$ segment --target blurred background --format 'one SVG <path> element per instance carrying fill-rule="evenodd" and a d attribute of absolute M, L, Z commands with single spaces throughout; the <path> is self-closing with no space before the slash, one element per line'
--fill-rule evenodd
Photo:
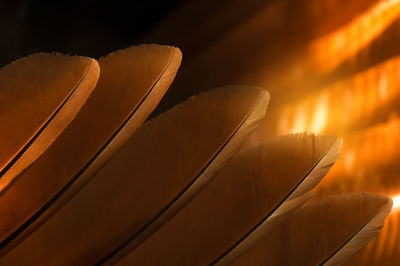
<path fill-rule="evenodd" d="M 341 136 L 344 140 L 341 158 L 319 187 L 316 198 L 326 195 L 357 191 L 366 191 L 384 194 L 393 198 L 397 207 L 400 203 L 400 0 L 212 0 L 130 1 L 54 1 L 0 0 L 0 66 L 4 65 L 17 58 L 39 51 L 58 51 L 71 54 L 79 54 L 97 58 L 117 49 L 145 42 L 150 42 L 179 46 L 184 56 L 182 66 L 175 81 L 153 116 L 167 109 L 191 95 L 223 85 L 236 83 L 261 86 L 270 90 L 271 100 L 267 115 L 261 126 L 252 136 L 244 148 L 248 148 L 266 139 L 283 134 L 306 131 Z M 347 264 L 349 265 L 398 265 L 400 260 L 400 212 L 395 207 L 379 237 Z"/>
<path fill-rule="evenodd" d="M 0 0 L 0 65 L 2 66 L 20 57 L 39 51 L 58 51 L 71 54 L 80 54 L 97 58 L 117 49 L 123 48 L 136 43 L 141 36 L 163 18 L 181 1 L 177 0 L 152 1 L 92 0 Z"/>

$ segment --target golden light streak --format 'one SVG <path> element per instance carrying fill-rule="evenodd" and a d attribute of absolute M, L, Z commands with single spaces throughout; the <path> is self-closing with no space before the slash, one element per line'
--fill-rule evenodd
<path fill-rule="evenodd" d="M 349 23 L 341 27 L 335 31 L 318 39 L 314 42 L 310 46 L 318 65 L 325 68 L 330 69 L 336 66 L 340 63 L 356 54 L 359 50 L 369 44 L 374 39 L 400 15 L 400 0 L 387 0 L 385 1 L 381 1 L 361 15 L 357 17 Z"/>
<path fill-rule="evenodd" d="M 373 262 L 380 265 L 397 265 L 398 263 L 380 264 L 381 260 L 392 261 L 400 252 L 399 222 L 400 218 L 400 148 L 400 57 L 395 57 L 380 64 L 374 66 L 347 79 L 336 82 L 315 92 L 277 109 L 269 129 L 277 135 L 303 131 L 343 136 L 344 140 L 341 157 L 320 185 L 316 196 L 323 196 L 327 194 L 337 194 L 355 191 L 365 191 L 384 194 L 393 198 L 393 212 L 387 220 L 381 234 L 376 241 L 371 243 L 362 255 L 362 261 L 369 264 Z M 294 67 L 292 80 L 297 81 L 312 75 L 313 71 L 326 74 L 345 61 L 353 58 L 358 52 L 366 47 L 396 20 L 400 17 L 400 0 L 385 0 L 379 2 L 350 22 L 331 33 L 315 40 L 308 46 L 312 58 L 307 57 Z M 365 265 L 356 263 L 352 265 Z"/>
<path fill-rule="evenodd" d="M 318 195 L 347 193 L 353 191 L 367 191 L 375 193 L 382 193 L 388 195 L 400 195 L 400 179 L 398 178 L 400 173 L 397 163 L 400 159 L 400 121 L 400 117 L 394 117 L 389 121 L 345 137 L 343 142 L 342 155 L 329 173 L 322 182 L 318 191 Z"/>
<path fill-rule="evenodd" d="M 346 138 L 345 141 L 346 146 L 343 149 L 344 158 L 347 158 L 347 153 L 351 153 L 351 156 L 357 159 L 352 161 L 352 163 L 344 163 L 344 169 L 353 170 L 363 164 L 375 165 L 382 164 L 386 164 L 400 155 L 400 151 L 398 147 L 400 147 L 400 117 L 394 117 L 387 122 L 370 128 L 355 134 Z"/>
<path fill-rule="evenodd" d="M 344 167 L 347 172 L 350 172 L 353 168 L 356 157 L 355 159 L 355 152 L 351 149 L 344 152 L 343 151 L 344 163 Z"/>
<path fill-rule="evenodd" d="M 289 131 L 289 115 L 290 115 L 287 110 L 283 110 L 279 117 L 281 118 L 278 121 L 278 131 L 281 132 L 285 132 Z"/>
<path fill-rule="evenodd" d="M 314 111 L 313 123 L 311 127 L 311 131 L 315 133 L 320 133 L 324 128 L 326 124 L 328 115 L 328 98 L 326 94 L 322 94 L 324 95 L 321 95 L 319 101 L 318 99 L 317 105 Z"/>
<path fill-rule="evenodd" d="M 392 233 L 388 238 L 389 238 L 387 243 L 385 247 L 386 247 L 386 251 L 388 255 L 393 254 L 394 249 L 395 250 L 398 233 L 398 226 L 399 212 L 396 211 L 396 213 L 391 215 L 387 223 L 391 226 L 393 232 Z M 397 206 L 396 209 L 398 209 Z"/>
<path fill-rule="evenodd" d="M 383 101 L 387 99 L 388 93 L 388 86 L 387 75 L 381 75 L 379 82 L 379 95 L 381 100 Z"/>
<path fill-rule="evenodd" d="M 307 126 L 306 123 L 307 116 L 306 112 L 306 108 L 302 105 L 299 105 L 297 108 L 296 114 L 292 131 L 293 133 L 297 133 L 305 131 Z"/>
<path fill-rule="evenodd" d="M 293 132 L 307 131 L 317 133 L 346 134 L 346 132 L 357 126 L 363 120 L 367 120 L 372 116 L 377 115 L 377 110 L 382 111 L 382 106 L 398 105 L 397 101 L 400 100 L 400 57 L 396 57 L 360 73 L 351 78 L 337 82 L 331 86 L 322 89 L 321 91 L 300 100 L 294 104 L 289 104 L 283 107 L 280 111 L 276 126 L 276 135 L 285 134 Z"/>

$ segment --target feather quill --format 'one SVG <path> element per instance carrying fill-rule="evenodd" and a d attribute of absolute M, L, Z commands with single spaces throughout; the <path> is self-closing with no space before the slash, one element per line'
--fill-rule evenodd
<path fill-rule="evenodd" d="M 342 265 L 377 235 L 382 227 L 385 219 L 390 212 L 392 205 L 392 200 L 383 196 L 375 195 L 368 193 L 353 193 L 337 196 L 331 196 L 319 201 L 305 205 L 278 226 L 274 231 L 267 235 L 256 245 L 236 261 L 232 265 Z"/>
<path fill-rule="evenodd" d="M 268 93 L 261 89 L 242 86 L 221 88 L 195 96 L 145 124 L 134 135 L 77 195 L 36 231 L 4 257 L 0 263 L 31 263 L 92 264 L 97 263 L 109 255 L 119 256 L 120 252 L 137 245 L 172 215 L 199 189 L 206 183 L 225 162 L 235 153 L 264 116 L 269 97 Z"/>
<path fill-rule="evenodd" d="M 96 61 L 90 58 L 70 55 L 38 53 L 18 60 L 4 67 L 0 72 L 0 123 L 2 127 L 0 134 L 0 196 L 16 181 L 17 176 L 28 167 L 51 145 L 74 118 L 93 90 L 99 77 L 99 67 Z"/>
<path fill-rule="evenodd" d="M 280 137 L 266 142 L 259 146 L 241 153 L 236 156 L 221 170 L 203 190 L 167 223 L 144 242 L 119 262 L 123 265 L 186 265 L 227 264 L 244 252 L 271 229 L 289 212 L 303 203 L 309 198 L 310 192 L 326 173 L 338 157 L 340 141 L 332 137 L 298 134 Z"/>
<path fill-rule="evenodd" d="M 400 253 L 398 252 L 400 243 L 399 241 L 397 241 L 399 233 L 399 218 L 400 214 L 397 208 L 395 199 L 391 199 L 393 200 L 393 207 L 392 211 L 386 220 L 379 234 L 374 241 L 372 241 L 361 251 L 346 262 L 346 265 L 351 266 L 366 265 L 364 266 L 387 265 L 397 265 L 400 260 Z"/>
<path fill-rule="evenodd" d="M 115 52 L 99 60 L 101 75 L 96 88 L 73 122 L 69 125 L 52 146 L 28 169 L 20 176 L 18 180 L 5 194 L 0 197 L 0 216 L 5 218 L 0 220 L 0 244 L 1 250 L 0 255 L 3 255 L 55 212 L 87 182 L 96 170 L 110 158 L 113 154 L 133 133 L 140 126 L 157 104 L 173 80 L 181 61 L 181 54 L 179 49 L 167 46 L 151 45 L 139 45 Z M 29 194 L 29 200 L 20 200 L 28 197 Z"/>

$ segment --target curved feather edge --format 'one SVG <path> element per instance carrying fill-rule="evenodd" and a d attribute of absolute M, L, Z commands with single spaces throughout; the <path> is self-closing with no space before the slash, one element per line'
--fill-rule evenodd
<path fill-rule="evenodd" d="M 394 202 L 390 201 L 381 208 L 381 209 L 377 211 L 375 215 L 356 232 L 337 250 L 328 258 L 323 262 L 319 265 L 331 266 L 338 265 L 342 265 L 349 259 L 368 244 L 379 232 L 383 226 L 386 218 L 391 211 L 393 203 Z"/>
<path fill-rule="evenodd" d="M 74 195 L 79 189 L 85 185 L 101 166 L 105 164 L 112 156 L 132 135 L 148 117 L 161 99 L 174 79 L 182 59 L 182 54 L 179 48 L 173 47 L 173 52 L 169 61 L 165 68 L 151 89 L 141 102 L 132 113 L 115 135 L 111 139 L 102 150 L 102 151 L 92 162 L 88 167 L 80 176 L 78 180 L 74 183 L 73 187 L 70 187 L 68 193 Z"/>
<path fill-rule="evenodd" d="M 23 228 L 16 236 L 12 236 L 12 239 L 8 240 L 4 246 L 0 251 L 0 258 L 4 256 L 13 248 L 47 220 L 51 216 L 67 202 L 85 185 L 89 182 L 91 178 L 112 156 L 126 141 L 145 120 L 161 99 L 167 89 L 174 79 L 181 62 L 182 54 L 179 48 L 173 47 L 174 51 L 168 63 L 149 92 L 120 128 L 100 150 L 96 156 L 90 160 L 72 180 L 39 211 L 39 216 L 28 224 L 22 226 Z M 164 87 L 166 89 L 160 89 Z"/>
<path fill-rule="evenodd" d="M 261 122 L 266 112 L 270 97 L 269 92 L 261 88 L 260 89 L 260 94 L 257 101 L 237 130 L 235 132 L 228 141 L 218 153 L 214 160 L 208 165 L 191 185 L 161 214 L 139 234 L 139 235 L 125 243 L 114 252 L 103 259 L 100 263 L 106 265 L 111 265 L 117 262 L 146 239 L 168 220 L 173 216 L 192 198 L 205 186 L 210 180 L 239 149 L 244 142 Z"/>
<path fill-rule="evenodd" d="M 264 265 L 266 261 L 274 265 L 341 265 L 370 241 L 379 231 L 392 206 L 392 200 L 384 196 L 364 192 L 330 196 L 316 202 L 313 202 L 302 207 L 270 233 L 265 236 L 256 246 L 233 263 L 233 265 Z M 337 258 L 329 262 L 338 252 L 344 249 L 354 238 L 355 240 L 348 249 Z M 311 253 L 307 252 L 311 249 L 315 251 Z M 367 232 L 362 232 L 368 226 Z"/>
<path fill-rule="evenodd" d="M 11 185 L 15 183 L 22 172 L 38 159 L 41 154 L 55 141 L 60 134 L 70 123 L 75 117 L 94 89 L 99 78 L 100 70 L 99 66 L 96 60 L 90 59 L 89 65 L 78 82 L 75 87 L 57 109 L 32 138 L 8 164 L 0 172 L 0 196 L 6 192 Z"/>
<path fill-rule="evenodd" d="M 342 143 L 342 139 L 337 139 L 329 149 L 313 167 L 309 172 L 302 180 L 276 208 L 273 212 L 269 214 L 246 235 L 212 263 L 214 265 L 229 265 L 237 258 L 243 254 L 259 241 L 267 233 L 287 215 L 294 211 L 305 203 L 309 199 L 312 197 L 314 187 L 320 182 L 339 157 Z"/>

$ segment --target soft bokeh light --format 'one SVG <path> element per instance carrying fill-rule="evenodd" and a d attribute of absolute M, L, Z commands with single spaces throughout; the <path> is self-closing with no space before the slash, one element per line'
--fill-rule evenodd
<path fill-rule="evenodd" d="M 314 53 L 316 62 L 319 62 L 320 66 L 329 69 L 334 67 L 344 60 L 356 54 L 361 49 L 370 43 L 375 38 L 400 15 L 400 0 L 388 0 L 384 1 L 381 1 L 364 13 L 354 19 L 346 25 L 327 35 L 322 37 L 311 44 L 311 49 Z"/>
<path fill-rule="evenodd" d="M 400 100 L 400 57 L 395 57 L 375 66 L 347 79 L 338 81 L 330 86 L 323 88 L 318 92 L 282 107 L 276 126 L 276 135 L 294 132 L 308 131 L 316 133 L 323 133 L 325 132 L 342 135 L 371 123 L 389 115 Z"/>
<path fill-rule="evenodd" d="M 400 195 L 398 195 L 392 198 L 393 200 L 393 211 L 399 211 L 400 209 Z"/>
<path fill-rule="evenodd" d="M 315 132 L 316 133 L 320 133 L 324 128 L 326 124 L 328 117 L 328 112 L 329 108 L 328 103 L 328 99 L 327 95 L 321 95 L 314 110 L 313 120 L 313 124 L 311 126 L 311 131 Z"/>
<path fill-rule="evenodd" d="M 337 194 L 355 191 L 366 191 L 385 195 L 393 199 L 393 210 L 386 222 L 379 237 L 366 248 L 350 265 L 362 265 L 366 264 L 381 265 L 381 261 L 394 259 L 400 252 L 399 222 L 400 218 L 400 167 L 400 56 L 395 56 L 369 65 L 369 67 L 332 81 L 312 91 L 304 90 L 304 95 L 287 103 L 276 110 L 274 123 L 270 123 L 268 129 L 274 131 L 273 135 L 304 131 L 341 136 L 344 140 L 341 157 L 319 186 L 316 197 L 323 197 L 329 194 Z M 328 73 L 347 60 L 351 60 L 361 50 L 377 39 L 394 21 L 400 20 L 400 0 L 379 1 L 368 10 L 336 30 L 315 40 L 310 43 L 311 58 L 307 57 L 308 63 L 322 73 Z M 306 68 L 306 64 L 301 67 Z"/>

